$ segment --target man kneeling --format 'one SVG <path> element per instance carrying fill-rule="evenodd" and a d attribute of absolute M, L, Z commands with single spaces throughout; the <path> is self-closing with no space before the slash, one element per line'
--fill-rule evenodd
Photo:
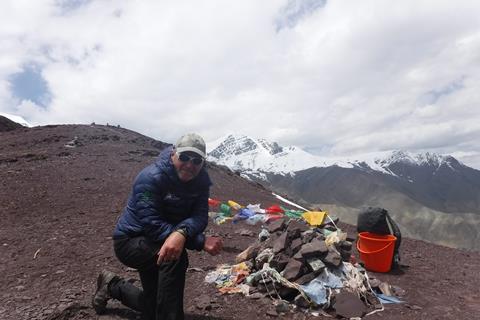
<path fill-rule="evenodd" d="M 127 204 L 118 221 L 113 236 L 115 254 L 120 261 L 127 266 L 138 270 L 143 290 L 137 287 L 128 281 L 109 271 L 102 271 L 97 280 L 97 288 L 92 300 L 92 305 L 98 314 L 104 313 L 109 299 L 117 299 L 127 306 L 142 313 L 143 318 L 148 320 L 177 319 L 184 319 L 183 302 L 186 270 L 188 266 L 188 256 L 186 249 L 203 250 L 215 256 L 222 250 L 222 239 L 215 237 L 205 237 L 203 233 L 208 223 L 208 200 L 211 181 L 205 168 L 206 147 L 203 139 L 198 134 L 186 134 L 180 138 L 174 146 L 164 150 L 156 161 L 142 170 L 135 179 Z"/>

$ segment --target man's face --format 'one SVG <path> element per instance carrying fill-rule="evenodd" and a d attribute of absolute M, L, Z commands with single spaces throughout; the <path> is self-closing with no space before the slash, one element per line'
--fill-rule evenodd
<path fill-rule="evenodd" d="M 176 152 L 173 152 L 171 158 L 176 171 L 179 178 L 182 182 L 187 182 L 193 179 L 197 176 L 200 171 L 202 167 L 204 162 L 202 158 L 197 154 L 193 152 L 184 152 L 180 154 Z"/>

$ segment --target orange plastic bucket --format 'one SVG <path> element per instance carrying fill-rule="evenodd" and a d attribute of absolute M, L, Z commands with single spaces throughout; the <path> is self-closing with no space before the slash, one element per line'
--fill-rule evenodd
<path fill-rule="evenodd" d="M 357 247 L 361 260 L 363 261 L 366 269 L 370 271 L 379 272 L 386 272 L 390 271 L 392 262 L 396 238 L 394 235 L 382 235 L 366 232 L 361 232 L 358 236 Z"/>

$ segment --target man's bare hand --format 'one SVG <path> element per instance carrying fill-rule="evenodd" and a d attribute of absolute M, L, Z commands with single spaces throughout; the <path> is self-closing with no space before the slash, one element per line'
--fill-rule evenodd
<path fill-rule="evenodd" d="M 204 246 L 203 250 L 207 252 L 212 255 L 216 255 L 219 254 L 223 247 L 223 242 L 221 238 L 217 237 L 207 236 L 205 240 Z"/>
<path fill-rule="evenodd" d="M 181 255 L 185 245 L 186 239 L 181 233 L 177 232 L 172 232 L 167 238 L 164 243 L 160 249 L 158 253 L 157 265 L 159 265 L 163 262 L 167 262 L 172 261 L 179 259 Z"/>

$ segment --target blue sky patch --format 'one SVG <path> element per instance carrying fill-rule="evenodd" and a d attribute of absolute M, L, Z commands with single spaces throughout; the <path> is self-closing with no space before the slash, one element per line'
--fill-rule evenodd
<path fill-rule="evenodd" d="M 464 88 L 464 81 L 465 77 L 453 81 L 448 84 L 444 87 L 439 89 L 436 89 L 426 92 L 422 98 L 421 96 L 421 101 L 427 104 L 435 104 L 438 100 L 444 96 L 447 96 L 451 94 Z"/>
<path fill-rule="evenodd" d="M 287 4 L 280 12 L 275 22 L 276 24 L 276 31 L 278 32 L 285 28 L 292 28 L 296 26 L 300 20 L 316 11 L 316 10 L 325 6 L 328 0 L 289 0 Z"/>
<path fill-rule="evenodd" d="M 92 0 L 57 0 L 56 3 L 57 7 L 61 9 L 64 14 L 75 10 L 84 5 L 88 4 Z"/>
<path fill-rule="evenodd" d="M 29 100 L 40 106 L 45 107 L 51 102 L 51 94 L 49 90 L 48 85 L 42 75 L 40 67 L 33 65 L 28 65 L 20 72 L 12 75 L 9 80 L 11 86 L 12 94 L 17 98 L 21 100 Z"/>

